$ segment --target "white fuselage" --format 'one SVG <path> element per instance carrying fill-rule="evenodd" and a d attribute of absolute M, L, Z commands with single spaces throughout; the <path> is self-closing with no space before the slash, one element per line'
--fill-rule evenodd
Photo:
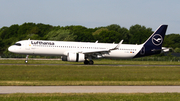
<path fill-rule="evenodd" d="M 18 41 L 19 45 L 14 45 L 10 46 L 8 50 L 11 52 L 20 54 L 31 55 L 43 55 L 60 56 L 67 56 L 67 53 L 72 52 L 84 53 L 85 52 L 96 52 L 96 50 L 98 55 L 98 51 L 109 50 L 117 46 L 118 44 L 103 43 L 99 43 L 81 42 L 72 42 L 58 41 L 54 41 L 36 40 L 24 40 L 22 41 Z M 121 44 L 119 48 L 115 50 L 112 50 L 106 54 L 107 53 L 103 54 L 103 56 L 101 57 L 108 58 L 132 58 L 142 49 L 143 45 L 137 45 L 125 44 Z"/>

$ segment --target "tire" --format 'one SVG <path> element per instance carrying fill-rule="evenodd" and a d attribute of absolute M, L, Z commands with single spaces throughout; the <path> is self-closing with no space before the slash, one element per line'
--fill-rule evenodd
<path fill-rule="evenodd" d="M 28 62 L 28 60 L 25 60 L 26 65 Z"/>
<path fill-rule="evenodd" d="M 94 63 L 93 60 L 90 60 L 89 63 L 91 65 L 95 64 Z"/>
<path fill-rule="evenodd" d="M 84 62 L 85 65 L 89 64 L 89 62 L 90 61 L 86 60 Z"/>

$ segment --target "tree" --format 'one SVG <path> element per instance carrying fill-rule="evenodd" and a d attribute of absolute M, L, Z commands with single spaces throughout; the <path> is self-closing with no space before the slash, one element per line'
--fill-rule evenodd
<path fill-rule="evenodd" d="M 171 47 L 175 49 L 175 48 L 180 47 L 180 42 L 179 38 L 180 40 L 180 35 L 178 34 L 173 34 L 175 33 L 167 35 L 165 37 L 164 44 L 163 45 L 167 47 Z"/>
<path fill-rule="evenodd" d="M 31 34 L 34 34 L 34 32 L 36 33 L 35 31 L 33 31 L 35 29 L 34 27 L 36 27 L 36 24 L 35 23 L 25 23 L 19 26 L 19 30 L 18 30 L 17 35 L 18 35 L 19 40 L 28 39 L 30 38 L 33 39 L 31 36 L 32 36 Z M 34 29 L 33 28 L 34 28 Z"/>
<path fill-rule="evenodd" d="M 101 32 L 102 34 L 104 30 L 105 32 L 109 30 L 106 28 L 101 28 L 92 33 L 93 36 L 96 41 L 98 40 L 100 43 L 102 40 L 102 39 L 100 35 Z"/>
<path fill-rule="evenodd" d="M 131 35 L 131 38 L 129 39 L 130 41 L 130 43 L 136 44 L 140 44 L 146 41 L 148 37 L 151 37 L 149 36 L 153 33 L 152 28 L 147 28 L 144 26 L 142 26 L 137 24 L 135 25 L 130 27 L 129 31 Z"/>
<path fill-rule="evenodd" d="M 90 42 L 95 41 L 93 36 L 92 35 L 93 31 L 94 33 L 94 29 L 89 28 L 89 29 L 83 26 L 65 26 L 67 27 L 62 27 L 62 29 L 66 29 L 70 30 L 71 33 L 74 33 L 72 34 L 76 36 L 75 41 L 88 42 Z"/>
<path fill-rule="evenodd" d="M 111 31 L 115 31 L 118 32 L 122 29 L 121 28 L 120 26 L 116 24 L 114 24 L 107 26 L 107 29 Z"/>
<path fill-rule="evenodd" d="M 175 48 L 174 51 L 176 53 L 180 53 L 180 48 Z"/>
<path fill-rule="evenodd" d="M 113 43 L 114 42 L 119 43 L 120 41 L 121 39 L 122 41 L 122 34 L 119 33 L 115 31 L 104 31 L 106 30 L 100 32 L 98 41 L 100 42 L 107 43 Z"/>
<path fill-rule="evenodd" d="M 115 34 L 120 36 L 115 37 L 117 38 L 115 41 L 116 43 L 118 39 L 119 41 L 123 39 L 124 40 L 123 43 L 129 43 L 129 40 L 131 36 L 128 29 L 120 26 L 121 25 L 113 24 L 106 27 L 106 29 L 108 29 L 110 31 L 114 31 L 120 34 Z"/>
<path fill-rule="evenodd" d="M 43 39 L 44 39 L 44 35 L 45 37 L 49 32 L 53 30 L 54 27 L 53 26 L 40 23 L 38 24 L 37 25 L 38 29 L 39 28 L 38 36 Z"/>
<path fill-rule="evenodd" d="M 71 34 L 69 30 L 64 30 L 60 29 L 58 30 L 53 30 L 49 32 L 46 36 L 47 39 L 49 40 L 62 41 L 73 41 L 75 37 L 73 34 Z"/>
<path fill-rule="evenodd" d="M 3 28 L 5 29 L 1 31 L 1 36 L 3 39 L 7 39 L 11 37 L 18 37 L 16 36 L 17 34 L 17 30 L 18 32 L 19 25 L 15 24 L 17 25 L 13 25 L 8 28 Z"/>
<path fill-rule="evenodd" d="M 93 36 L 99 35 L 102 31 L 108 31 L 108 29 L 103 27 L 99 29 L 92 33 Z"/>
<path fill-rule="evenodd" d="M 132 37 L 128 29 L 123 27 L 124 28 L 119 29 L 118 32 L 120 33 L 122 38 L 119 38 L 124 40 L 123 43 L 129 43 L 130 38 Z"/>

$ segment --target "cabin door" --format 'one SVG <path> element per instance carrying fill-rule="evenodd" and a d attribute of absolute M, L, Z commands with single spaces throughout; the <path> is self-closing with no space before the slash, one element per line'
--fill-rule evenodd
<path fill-rule="evenodd" d="M 30 40 L 31 39 L 29 39 L 26 44 L 25 48 L 26 50 L 30 50 L 30 45 L 31 47 Z"/>

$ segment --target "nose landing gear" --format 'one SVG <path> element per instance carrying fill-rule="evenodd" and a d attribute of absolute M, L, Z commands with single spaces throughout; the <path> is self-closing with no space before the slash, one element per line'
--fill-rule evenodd
<path fill-rule="evenodd" d="M 28 59 L 29 55 L 27 55 L 26 58 L 25 63 L 27 64 L 28 63 Z"/>

